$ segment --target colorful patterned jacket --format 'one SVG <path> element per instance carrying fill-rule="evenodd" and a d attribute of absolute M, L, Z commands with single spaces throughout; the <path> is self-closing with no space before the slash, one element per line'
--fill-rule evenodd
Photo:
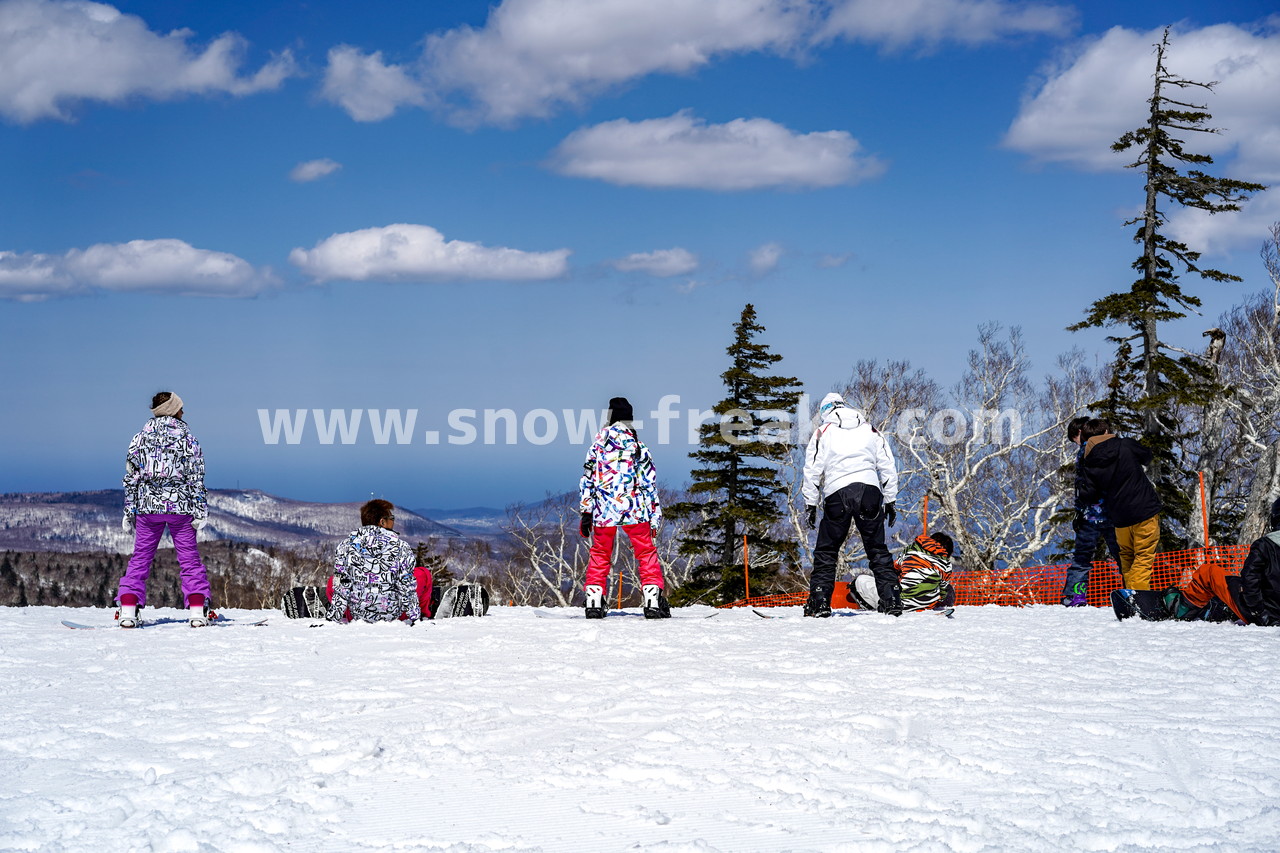
<path fill-rule="evenodd" d="M 417 621 L 421 616 L 414 573 L 415 563 L 413 550 L 392 531 L 378 526 L 366 525 L 353 532 L 337 549 L 334 566 L 334 581 L 328 619 L 343 623 L 349 610 L 351 619 L 373 622 L 398 620 L 403 613 L 409 621 Z"/>
<path fill-rule="evenodd" d="M 631 427 L 623 422 L 617 422 L 602 429 L 596 437 L 584 463 L 584 472 L 580 481 L 580 512 L 592 514 L 594 525 L 600 527 L 617 527 L 647 522 L 656 526 L 661 520 L 661 508 L 656 488 L 657 474 L 650 452 Z"/>
<path fill-rule="evenodd" d="M 197 519 L 206 517 L 208 512 L 204 481 L 205 467 L 202 451 L 198 442 L 184 422 L 177 417 L 152 417 L 131 441 L 126 458 L 126 474 L 123 480 L 126 514 L 174 514 L 189 515 Z"/>
<path fill-rule="evenodd" d="M 947 596 L 950 589 L 951 560 L 944 547 L 927 535 L 921 535 L 905 549 L 897 564 L 897 569 L 900 575 L 901 597 L 904 610 L 917 610 L 929 608 Z"/>

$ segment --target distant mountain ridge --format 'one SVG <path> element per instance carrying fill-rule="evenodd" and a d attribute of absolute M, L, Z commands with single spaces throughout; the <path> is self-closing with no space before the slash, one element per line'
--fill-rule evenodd
<path fill-rule="evenodd" d="M 72 551 L 101 550 L 117 553 L 131 553 L 134 536 L 123 531 L 120 524 L 124 500 L 123 489 L 76 492 L 0 494 L 0 549 L 20 551 Z M 294 550 L 340 538 L 359 526 L 359 509 L 363 502 L 341 503 L 313 503 L 274 496 L 258 490 L 210 489 L 208 495 L 211 515 L 199 541 L 239 541 Z M 396 507 L 396 529 L 410 544 L 431 538 L 465 538 L 467 533 L 432 520 L 408 508 Z"/>

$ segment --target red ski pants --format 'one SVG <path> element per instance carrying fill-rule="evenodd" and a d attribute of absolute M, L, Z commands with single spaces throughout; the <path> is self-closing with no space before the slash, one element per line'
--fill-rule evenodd
<path fill-rule="evenodd" d="M 638 565 L 642 585 L 656 585 L 662 590 L 664 583 L 661 566 L 659 562 L 650 524 L 646 522 L 622 526 L 630 540 Z M 611 568 L 611 560 L 618 527 L 597 526 L 593 530 L 593 535 L 585 582 L 587 586 L 595 585 L 607 590 L 607 583 Z"/>
<path fill-rule="evenodd" d="M 1238 619 L 1247 623 L 1249 621 L 1242 612 L 1228 585 L 1226 567 L 1221 563 L 1210 560 L 1199 566 L 1188 583 L 1181 591 L 1184 598 L 1195 607 L 1206 607 L 1214 597 L 1226 604 Z"/>

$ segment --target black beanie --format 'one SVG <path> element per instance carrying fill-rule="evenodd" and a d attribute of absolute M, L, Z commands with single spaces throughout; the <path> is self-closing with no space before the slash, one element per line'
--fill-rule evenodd
<path fill-rule="evenodd" d="M 1270 513 L 1270 526 L 1271 530 L 1280 530 L 1280 498 L 1278 498 L 1272 505 Z"/>
<path fill-rule="evenodd" d="M 633 420 L 633 411 L 632 406 L 625 397 L 614 397 L 609 402 L 609 423 L 612 424 L 621 421 L 629 421 Z"/>

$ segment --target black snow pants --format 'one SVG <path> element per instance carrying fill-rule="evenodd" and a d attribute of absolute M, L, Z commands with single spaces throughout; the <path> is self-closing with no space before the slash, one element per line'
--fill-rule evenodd
<path fill-rule="evenodd" d="M 898 575 L 887 547 L 882 493 L 876 486 L 860 483 L 853 483 L 834 492 L 825 499 L 813 557 L 813 569 L 810 580 L 810 593 L 821 600 L 829 600 L 835 584 L 835 574 L 839 552 L 853 525 L 858 529 L 876 584 L 882 612 L 900 608 L 901 595 Z"/>

